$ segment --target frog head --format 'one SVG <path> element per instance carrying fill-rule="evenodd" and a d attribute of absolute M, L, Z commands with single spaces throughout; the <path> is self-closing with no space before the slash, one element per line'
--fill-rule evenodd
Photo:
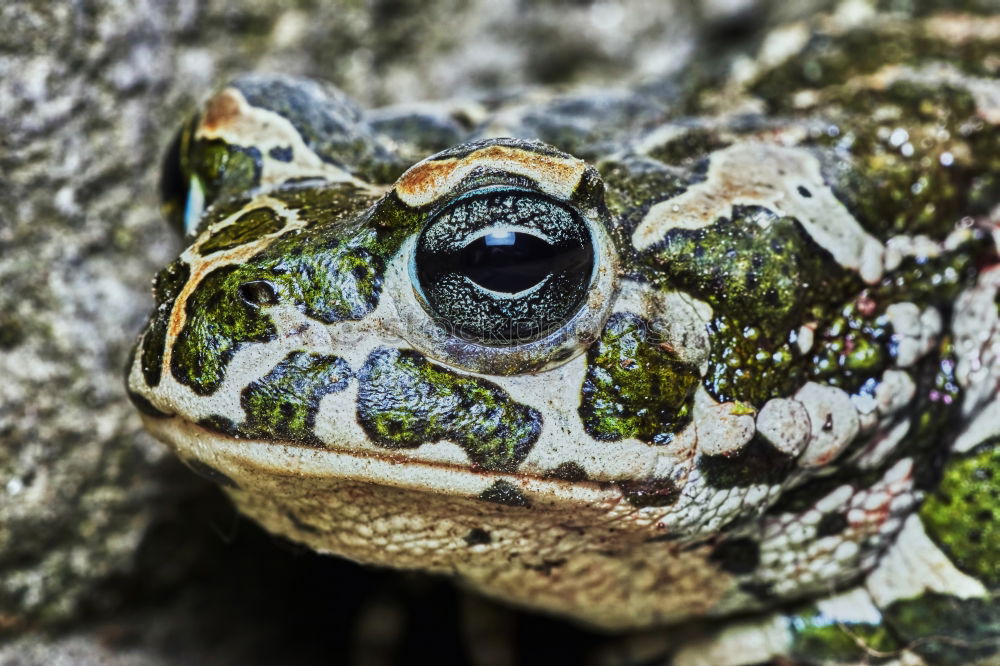
<path fill-rule="evenodd" d="M 747 606 L 747 593 L 732 581 L 754 569 L 738 529 L 815 475 L 833 476 L 842 465 L 866 465 L 878 475 L 894 449 L 876 444 L 896 436 L 919 383 L 948 383 L 938 362 L 939 302 L 906 284 L 907 257 L 890 258 L 886 244 L 857 221 L 833 187 L 823 155 L 814 147 L 718 130 L 702 155 L 680 166 L 651 157 L 666 152 L 653 133 L 605 150 L 590 164 L 537 140 L 469 137 L 411 165 L 404 130 L 378 126 L 330 87 L 278 77 L 246 77 L 217 94 L 181 131 L 164 165 L 166 212 L 185 230 L 187 246 L 155 279 L 156 306 L 127 371 L 129 391 L 149 430 L 172 446 L 189 465 L 225 486 L 241 509 L 275 532 L 358 560 L 458 574 L 495 593 L 553 609 L 580 608 L 566 596 L 580 591 L 579 580 L 523 593 L 524 578 L 543 577 L 553 561 L 571 562 L 627 595 L 635 591 L 628 563 L 652 566 L 660 577 L 690 576 L 697 591 L 645 596 L 639 604 L 590 618 L 612 626 Z M 517 577 L 499 575 L 525 547 L 532 552 Z M 932 270 L 963 276 L 957 251 Z M 911 462 L 891 473 L 909 480 Z M 419 116 L 405 127 L 438 123 Z M 690 606 L 707 589 L 707 607 Z M 674 141 L 683 127 L 658 132 Z"/>

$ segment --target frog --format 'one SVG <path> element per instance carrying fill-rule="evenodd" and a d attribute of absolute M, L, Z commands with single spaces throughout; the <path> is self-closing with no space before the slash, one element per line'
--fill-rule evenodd
<path fill-rule="evenodd" d="M 857 2 L 770 32 L 757 51 L 680 95 L 669 85 L 548 94 L 485 103 L 463 100 L 365 110 L 329 83 L 283 75 L 247 74 L 220 88 L 182 125 L 163 160 L 163 209 L 186 246 L 154 279 L 155 307 L 126 367 L 127 392 L 147 428 L 193 470 L 221 486 L 240 511 L 277 536 L 365 564 L 444 575 L 488 597 L 611 632 L 657 631 L 668 638 L 662 664 L 824 663 L 1000 664 L 1000 80 L 1000 25 L 996 16 L 906 11 Z"/>

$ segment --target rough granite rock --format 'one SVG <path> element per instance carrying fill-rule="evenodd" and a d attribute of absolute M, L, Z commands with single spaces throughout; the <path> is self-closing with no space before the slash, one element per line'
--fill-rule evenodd
<path fill-rule="evenodd" d="M 0 665 L 67 664 L 252 663 L 262 637 L 226 628 L 226 603 L 242 604 L 241 587 L 254 580 L 257 609 L 299 601 L 287 596 L 289 573 L 308 560 L 298 580 L 304 596 L 318 593 L 302 576 L 324 579 L 318 590 L 342 599 L 342 582 L 328 582 L 329 559 L 289 553 L 236 517 L 214 491 L 184 470 L 142 430 L 122 391 L 121 368 L 151 303 L 150 278 L 179 247 L 158 214 L 156 178 L 161 151 L 183 114 L 224 80 L 245 70 L 272 71 L 330 79 L 366 106 L 457 96 L 475 98 L 537 85 L 610 84 L 637 77 L 663 78 L 688 66 L 705 22 L 721 31 L 737 30 L 756 2 L 715 0 L 698 9 L 692 3 L 649 0 L 526 3 L 515 0 L 387 0 L 293 1 L 230 3 L 219 0 L 6 0 L 0 4 L 0 607 Z M 242 610 L 238 616 L 254 628 L 273 622 L 265 613 Z M 274 629 L 261 635 L 290 640 L 287 631 Z M 137 628 L 148 621 L 161 627 L 159 635 Z M 227 536 L 237 523 L 242 538 Z M 53 627 L 70 633 L 51 637 Z M 201 603 L 214 594 L 224 601 Z"/>

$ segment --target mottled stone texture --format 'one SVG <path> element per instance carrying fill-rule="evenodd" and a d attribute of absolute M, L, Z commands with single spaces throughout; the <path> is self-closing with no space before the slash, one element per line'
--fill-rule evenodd
<path fill-rule="evenodd" d="M 510 91 L 535 84 L 616 83 L 633 76 L 658 77 L 682 70 L 689 61 L 699 19 L 686 4 L 639 0 L 621 3 L 560 0 L 540 7 L 515 0 L 295 1 L 232 3 L 221 0 L 5 0 L 0 3 L 0 630 L 15 642 L 0 647 L 0 663 L 161 663 L 161 656 L 114 648 L 152 640 L 112 625 L 110 634 L 73 634 L 48 643 L 24 632 L 60 625 L 78 629 L 82 617 L 99 622 L 122 603 L 147 603 L 141 617 L 168 624 L 149 595 L 200 593 L 219 581 L 218 571 L 243 571 L 246 578 L 225 577 L 233 588 L 285 569 L 267 537 L 231 542 L 233 513 L 144 433 L 122 390 L 121 368 L 151 304 L 150 278 L 179 248 L 157 211 L 156 178 L 160 153 L 180 118 L 215 86 L 245 69 L 328 78 L 366 105 L 459 96 L 500 99 Z M 714 2 L 710 19 L 729 28 L 751 2 Z M 211 652 L 183 651 L 185 663 L 225 661 L 214 643 Z M 228 567 L 233 558 L 248 557 L 247 548 L 272 569 Z M 174 615 L 190 620 L 199 603 L 171 600 Z M 204 509 L 190 498 L 203 496 L 221 517 L 208 529 Z M 245 642 L 228 656 L 252 654 Z M 206 556 L 218 559 L 213 565 L 193 564 Z"/>

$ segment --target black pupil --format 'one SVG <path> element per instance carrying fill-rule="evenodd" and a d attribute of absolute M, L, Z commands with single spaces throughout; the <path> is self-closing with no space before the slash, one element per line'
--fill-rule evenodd
<path fill-rule="evenodd" d="M 497 232 L 480 237 L 465 247 L 462 253 L 463 265 L 460 272 L 478 285 L 497 292 L 514 293 L 527 289 L 537 284 L 553 271 L 553 262 L 559 254 L 554 246 L 534 235 L 518 232 Z"/>

